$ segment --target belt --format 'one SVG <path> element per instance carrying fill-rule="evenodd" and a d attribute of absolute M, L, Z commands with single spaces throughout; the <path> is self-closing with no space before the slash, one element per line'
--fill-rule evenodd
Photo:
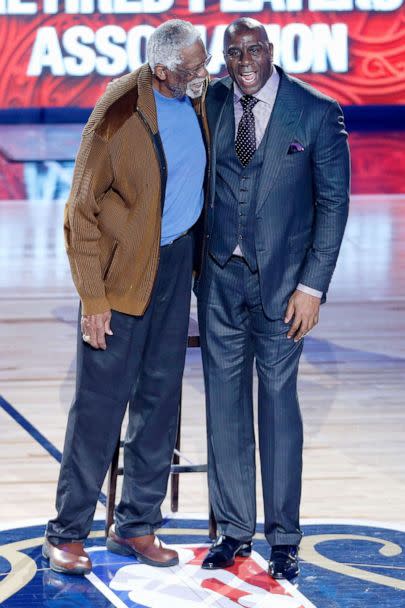
<path fill-rule="evenodd" d="M 161 246 L 164 247 L 171 245 L 182 238 L 188 234 L 189 234 L 190 230 L 191 229 L 189 229 L 185 231 L 178 236 L 176 238 L 169 242 L 164 245 Z"/>

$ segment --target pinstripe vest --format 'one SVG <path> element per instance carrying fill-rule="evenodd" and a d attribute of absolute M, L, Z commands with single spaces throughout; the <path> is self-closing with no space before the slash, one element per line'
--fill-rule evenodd
<path fill-rule="evenodd" d="M 234 95 L 230 94 L 223 112 L 218 131 L 218 139 L 216 173 L 216 187 L 214 207 L 214 223 L 211 236 L 210 253 L 222 267 L 226 264 L 238 243 L 249 268 L 253 271 L 257 270 L 257 266 L 255 246 L 255 224 L 256 196 L 268 133 L 267 127 L 260 145 L 248 165 L 244 168 L 238 158 L 235 151 L 235 133 L 233 99 Z"/>

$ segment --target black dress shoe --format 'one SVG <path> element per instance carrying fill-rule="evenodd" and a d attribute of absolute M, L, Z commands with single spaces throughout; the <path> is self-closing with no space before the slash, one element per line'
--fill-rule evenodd
<path fill-rule="evenodd" d="M 211 547 L 201 566 L 204 569 L 219 569 L 229 567 L 233 565 L 235 556 L 248 557 L 250 556 L 252 548 L 252 542 L 243 542 L 228 536 L 220 536 Z"/>
<path fill-rule="evenodd" d="M 297 577 L 300 571 L 298 560 L 298 546 L 294 545 L 274 545 L 271 550 L 271 554 L 269 562 L 269 574 L 275 579 L 284 579 L 291 580 Z"/>

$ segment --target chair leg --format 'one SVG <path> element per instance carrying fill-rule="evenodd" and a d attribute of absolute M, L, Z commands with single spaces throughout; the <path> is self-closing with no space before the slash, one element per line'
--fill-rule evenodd
<path fill-rule="evenodd" d="M 108 473 L 107 495 L 106 512 L 106 522 L 105 531 L 107 537 L 109 529 L 113 522 L 115 505 L 116 492 L 118 469 L 119 456 L 120 444 L 120 438 L 118 438 L 117 444 Z"/>
<path fill-rule="evenodd" d="M 179 473 L 171 473 L 171 508 L 172 512 L 178 512 L 179 496 Z M 180 450 L 181 434 L 181 417 L 182 399 L 180 394 L 179 408 L 178 421 L 177 434 L 175 448 L 178 452 Z M 179 464 L 180 459 L 177 453 L 173 453 L 173 465 Z"/>
<path fill-rule="evenodd" d="M 213 510 L 211 504 L 209 506 L 209 537 L 212 541 L 213 540 L 217 537 L 217 524 Z"/>

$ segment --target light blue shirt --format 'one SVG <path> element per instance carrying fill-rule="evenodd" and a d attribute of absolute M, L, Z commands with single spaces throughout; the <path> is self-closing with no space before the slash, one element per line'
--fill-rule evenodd
<path fill-rule="evenodd" d="M 193 226 L 199 217 L 203 206 L 203 186 L 206 163 L 206 151 L 198 119 L 190 99 L 186 96 L 179 98 L 168 98 L 153 89 L 157 110 L 158 126 L 167 162 L 167 178 L 165 198 L 162 218 L 161 239 L 161 245 L 169 244 L 183 233 Z"/>

